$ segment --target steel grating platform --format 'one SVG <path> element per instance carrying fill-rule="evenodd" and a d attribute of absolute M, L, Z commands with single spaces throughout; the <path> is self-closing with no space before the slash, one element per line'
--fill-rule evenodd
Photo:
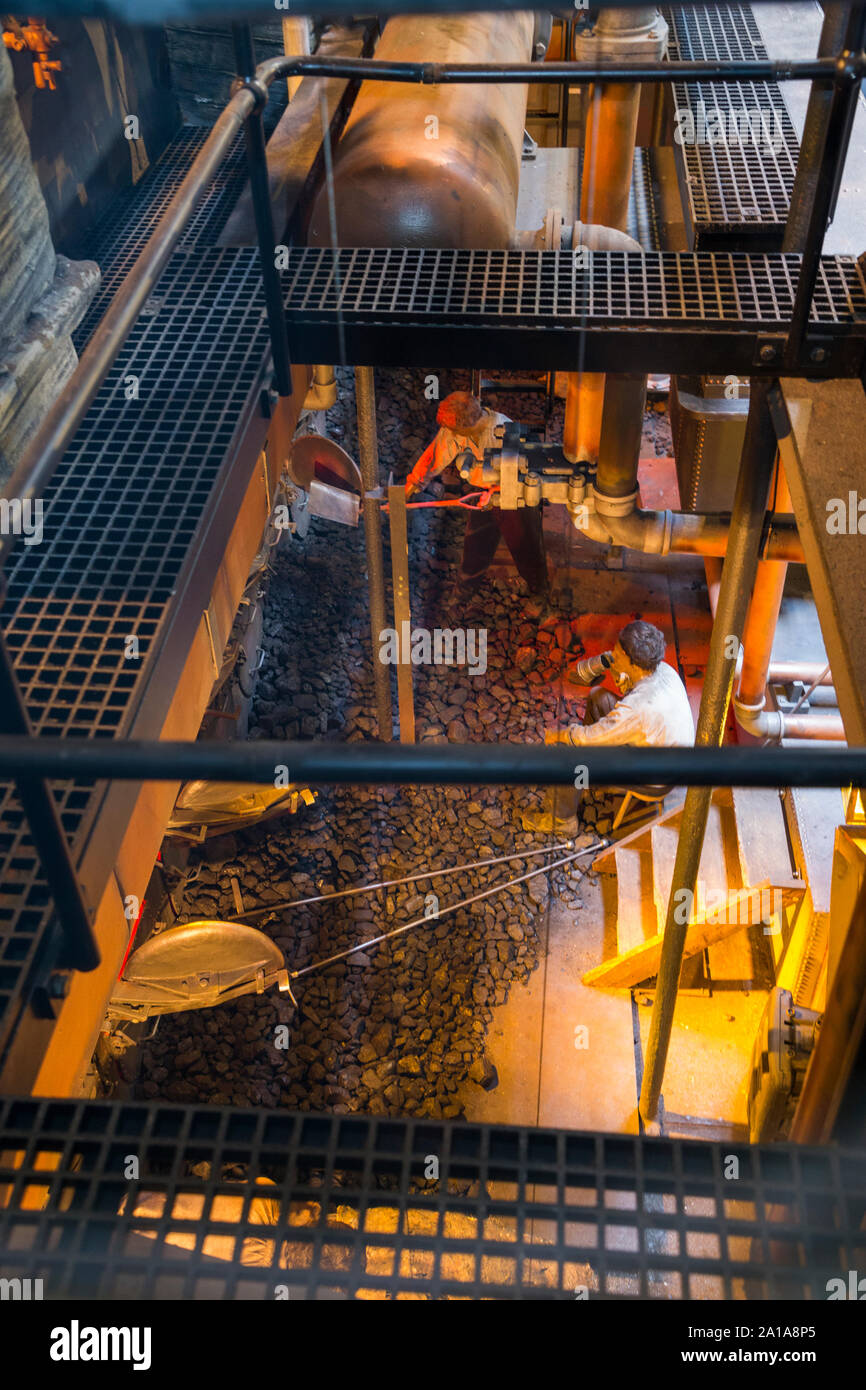
<path fill-rule="evenodd" d="M 290 343 L 294 355 L 313 352 L 314 360 L 341 360 L 343 342 L 347 361 L 363 364 L 424 367 L 445 364 L 470 368 L 480 356 L 492 366 L 625 371 L 729 372 L 778 375 L 779 359 L 758 359 L 758 348 L 768 337 L 784 335 L 793 307 L 800 256 L 745 253 L 593 252 L 587 268 L 575 252 L 304 248 L 292 250 L 283 277 Z M 821 374 L 847 376 L 861 373 L 866 329 L 866 277 L 854 257 L 824 257 L 822 263 L 810 323 L 826 352 Z"/>
<path fill-rule="evenodd" d="M 179 1105 L 13 1099 L 0 1104 L 0 1277 L 43 1278 L 46 1298 L 154 1300 L 392 1297 L 546 1299 L 600 1298 L 826 1299 L 826 1281 L 866 1265 L 866 1155 L 851 1150 L 590 1134 L 541 1129 Z M 130 1156 L 138 1160 L 138 1178 L 128 1178 Z M 270 1210 L 251 1209 L 252 1199 L 264 1197 Z"/>
<path fill-rule="evenodd" d="M 44 541 L 39 545 L 17 545 L 6 567 L 7 588 L 0 616 L 32 724 L 40 735 L 102 738 L 128 735 L 147 726 L 156 738 L 217 568 L 248 478 L 236 464 L 241 437 L 257 411 L 270 352 L 259 267 L 255 251 L 226 256 L 211 249 L 243 182 L 243 140 L 239 137 L 86 416 L 44 498 Z M 37 971 L 45 968 L 56 945 L 51 905 L 13 788 L 3 783 L 0 793 L 0 1059 Z M 142 181 L 103 224 L 90 252 L 104 270 L 101 291 L 75 337 L 80 349 L 179 185 L 207 133 L 183 129 Z M 86 784 L 55 784 L 63 824 L 80 859 L 106 789 Z M 125 659 L 125 638 L 138 637 L 139 660 Z M 110 870 L 117 847 L 106 841 L 100 851 Z M 148 697 L 147 723 L 141 721 L 145 693 Z"/>
<path fill-rule="evenodd" d="M 772 143 L 716 142 L 706 138 L 699 144 L 674 144 L 676 163 L 694 248 L 705 250 L 750 245 L 762 250 L 780 249 L 796 170 L 799 145 L 779 84 L 766 82 L 741 82 L 733 84 L 698 82 L 672 84 L 674 110 L 689 110 L 696 117 L 699 109 L 720 111 L 724 121 L 763 116 L 773 136 Z M 670 27 L 669 58 L 675 60 L 767 59 L 767 53 L 749 5 L 730 5 L 662 9 Z"/>

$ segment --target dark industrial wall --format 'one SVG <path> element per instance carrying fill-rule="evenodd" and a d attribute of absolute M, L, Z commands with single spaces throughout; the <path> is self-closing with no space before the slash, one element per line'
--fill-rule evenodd
<path fill-rule="evenodd" d="M 233 44 L 229 25 L 178 24 L 166 26 L 166 34 L 173 83 L 185 123 L 212 125 L 229 98 L 231 85 L 236 75 Z M 284 53 L 281 21 L 253 26 L 253 36 L 257 61 Z M 285 82 L 275 84 L 284 100 Z"/>
<path fill-rule="evenodd" d="M 49 55 L 63 64 L 56 76 L 57 91 L 36 89 L 30 53 L 11 52 L 18 103 L 50 218 L 52 236 L 57 249 L 73 257 L 88 255 L 88 233 L 118 193 L 136 183 L 159 155 L 181 121 L 173 90 L 163 29 L 135 29 L 97 19 L 52 21 L 50 27 L 59 40 Z M 126 138 L 125 117 L 138 117 L 138 139 Z"/>

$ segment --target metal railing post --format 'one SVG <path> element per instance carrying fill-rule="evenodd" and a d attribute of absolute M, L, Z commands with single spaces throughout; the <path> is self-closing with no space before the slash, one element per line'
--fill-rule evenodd
<path fill-rule="evenodd" d="M 249 25 L 233 24 L 232 29 L 239 82 L 255 97 L 255 106 L 245 119 L 244 128 L 247 160 L 272 351 L 275 383 L 278 394 L 282 397 L 290 397 L 292 393 L 291 368 L 281 283 L 276 264 L 276 242 L 271 201 L 263 120 L 263 112 L 268 100 L 269 88 L 257 80 L 252 32 Z"/>

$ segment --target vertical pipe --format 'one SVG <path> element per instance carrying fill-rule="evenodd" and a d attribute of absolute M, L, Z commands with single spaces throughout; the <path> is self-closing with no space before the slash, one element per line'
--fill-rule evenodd
<path fill-rule="evenodd" d="M 737 691 L 737 700 L 746 706 L 763 707 L 772 646 L 783 595 L 788 566 L 786 562 L 762 560 L 759 564 L 743 636 L 743 659 Z M 776 489 L 774 510 L 784 513 L 794 510 L 781 462 L 777 462 L 775 475 Z"/>
<path fill-rule="evenodd" d="M 384 573 L 380 506 L 382 497 L 372 495 L 379 491 L 379 479 L 375 392 L 373 368 L 356 366 L 355 380 L 359 459 L 363 490 L 363 513 L 369 588 L 371 647 L 379 739 L 386 742 L 392 741 L 392 712 L 389 668 L 379 658 L 382 635 L 387 626 L 385 602 Z"/>
<path fill-rule="evenodd" d="M 27 829 L 39 855 L 41 872 L 48 886 L 64 939 L 64 949 L 58 965 L 90 972 L 100 964 L 100 954 L 94 937 L 90 913 L 87 908 L 53 794 L 45 781 L 34 777 L 21 777 L 15 785 L 27 822 Z M 0 735 L 12 734 L 32 737 L 33 732 L 4 636 L 0 631 Z"/>
<path fill-rule="evenodd" d="M 596 462 L 599 455 L 604 398 L 605 378 L 604 373 L 589 373 L 569 372 L 567 376 L 563 446 L 565 456 L 570 462 L 587 461 Z"/>
<path fill-rule="evenodd" d="M 583 223 L 598 224 L 626 232 L 628 223 L 628 204 L 631 187 L 641 87 L 634 83 L 606 83 L 592 85 L 589 97 L 581 188 L 580 219 Z"/>
<path fill-rule="evenodd" d="M 283 299 L 279 273 L 276 267 L 275 238 L 262 115 L 268 92 L 264 90 L 254 109 L 245 121 L 244 127 L 248 170 L 256 225 L 266 307 L 271 342 L 276 390 L 281 397 L 290 397 L 292 393 L 291 370 Z M 233 24 L 232 28 L 238 76 L 243 83 L 252 82 L 255 74 L 255 57 L 250 25 Z M 254 86 L 253 93 L 259 99 L 259 91 Z"/>
<path fill-rule="evenodd" d="M 745 436 L 716 616 L 713 627 L 697 726 L 696 745 L 709 747 L 722 745 L 736 665 L 736 650 L 743 631 L 749 595 L 754 581 L 777 444 L 769 407 L 770 382 L 753 381 Z M 683 809 L 669 900 L 639 1107 L 644 1120 L 652 1120 L 657 1112 L 671 1033 L 689 917 L 680 923 L 682 901 L 693 901 L 713 788 L 689 787 Z M 692 897 L 682 899 L 683 890 Z"/>
<path fill-rule="evenodd" d="M 595 487 L 598 492 L 612 498 L 626 497 L 634 493 L 638 485 L 637 476 L 643 432 L 643 417 L 646 395 L 646 376 L 637 374 L 609 374 L 605 383 L 601 441 Z"/>
<path fill-rule="evenodd" d="M 588 98 L 580 198 L 580 221 L 626 231 L 641 92 L 640 83 L 605 83 L 591 85 Z M 594 462 L 599 458 L 605 381 L 603 373 L 569 373 L 563 439 L 564 456 L 571 462 L 585 459 Z M 606 43 L 626 34 L 648 33 L 659 14 L 653 5 L 636 10 L 602 9 L 595 28 L 604 56 Z"/>
<path fill-rule="evenodd" d="M 812 212 L 816 200 L 835 92 L 834 82 L 817 80 L 812 83 L 782 247 L 783 252 L 802 253 L 806 248 Z M 787 568 L 785 563 L 761 561 L 759 567 L 743 639 L 743 660 L 736 698 L 745 706 L 763 708 L 772 645 L 784 590 Z M 843 50 L 851 10 L 844 3 L 826 4 L 817 57 L 834 57 Z M 774 511 L 791 512 L 793 507 L 780 461 L 777 465 L 778 494 Z"/>

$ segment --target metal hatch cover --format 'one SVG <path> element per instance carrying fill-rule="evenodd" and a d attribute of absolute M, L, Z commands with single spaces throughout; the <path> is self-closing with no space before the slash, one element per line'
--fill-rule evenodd
<path fill-rule="evenodd" d="M 359 494 L 362 492 L 362 480 L 358 465 L 342 447 L 327 436 L 310 433 L 298 436 L 293 440 L 288 462 L 288 469 L 292 482 L 308 492 L 314 479 L 331 487 L 343 488 Z"/>
<path fill-rule="evenodd" d="M 248 993 L 261 993 L 274 984 L 290 994 L 287 970 L 282 952 L 264 933 L 246 924 L 211 920 L 199 920 L 169 929 L 151 938 L 130 955 L 123 978 L 118 981 L 109 1005 L 109 1014 L 128 1019 L 140 1019 L 155 1015 L 213 1006 Z"/>

